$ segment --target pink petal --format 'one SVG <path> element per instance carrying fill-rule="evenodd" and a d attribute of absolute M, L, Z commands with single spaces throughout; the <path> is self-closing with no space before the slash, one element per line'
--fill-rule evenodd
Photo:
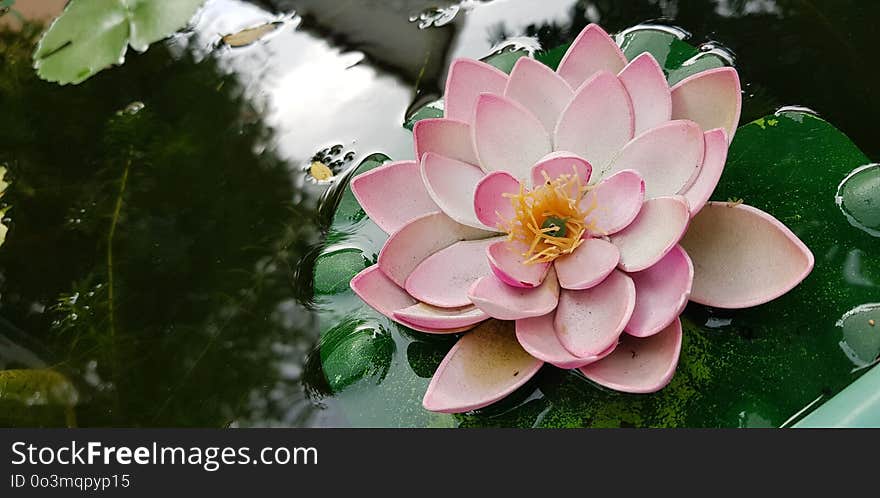
<path fill-rule="evenodd" d="M 595 24 L 590 24 L 577 37 L 562 59 L 558 67 L 557 72 L 572 88 L 576 88 L 599 71 L 606 71 L 616 74 L 622 70 L 627 62 L 625 57 L 616 43 L 602 28 Z"/>
<path fill-rule="evenodd" d="M 687 205 L 683 198 L 679 196 L 661 197 L 645 201 L 636 219 L 623 230 L 611 236 L 611 240 L 620 250 L 621 255 L 619 266 L 622 270 L 629 272 L 641 271 L 648 268 L 659 261 L 678 243 L 687 228 L 689 220 L 689 213 Z"/>
<path fill-rule="evenodd" d="M 554 324 L 559 342 L 572 354 L 579 357 L 588 357 L 598 355 L 616 343 L 632 314 L 636 298 L 634 285 L 631 279 L 620 271 L 614 271 L 600 284 L 590 289 L 577 291 L 562 290 L 560 297 Z"/>
<path fill-rule="evenodd" d="M 492 271 L 501 281 L 510 286 L 528 288 L 537 287 L 544 279 L 550 267 L 550 263 L 539 263 L 525 264 L 523 254 L 527 252 L 528 248 L 523 242 L 502 240 L 491 244 L 487 249 L 487 257 L 489 265 Z"/>
<path fill-rule="evenodd" d="M 705 130 L 710 130 L 716 128 L 723 128 L 728 134 L 728 139 L 732 140 L 739 122 L 741 107 L 741 87 L 737 71 L 729 66 L 701 72 L 684 79 L 671 89 L 672 99 L 672 119 L 688 119 L 696 122 Z"/>
<path fill-rule="evenodd" d="M 620 72 L 619 77 L 629 94 L 633 104 L 635 120 L 635 134 L 639 134 L 670 120 L 672 109 L 671 93 L 665 75 L 656 60 L 648 53 L 643 53 L 634 59 Z"/>
<path fill-rule="evenodd" d="M 581 202 L 581 208 L 589 212 L 587 217 L 588 227 L 594 235 L 604 236 L 618 232 L 630 224 L 637 216 L 642 206 L 645 193 L 645 182 L 639 174 L 631 170 L 625 170 L 614 174 L 605 179 L 586 194 Z"/>
<path fill-rule="evenodd" d="M 456 343 L 443 360 L 433 376 L 423 399 L 423 407 L 430 411 L 446 413 L 460 413 L 487 406 L 505 397 L 527 382 L 544 363 L 530 355 L 517 343 L 512 322 L 490 320 L 466 334 Z"/>
<path fill-rule="evenodd" d="M 468 293 L 470 300 L 478 307 L 494 318 L 501 320 L 514 320 L 547 314 L 556 308 L 559 296 L 559 288 L 555 273 L 551 269 L 540 286 L 535 288 L 528 288 L 514 287 L 506 284 L 493 275 L 481 278 L 473 284 Z"/>
<path fill-rule="evenodd" d="M 417 122 L 413 129 L 415 156 L 419 161 L 426 153 L 430 152 L 471 164 L 477 165 L 478 163 L 473 145 L 472 131 L 470 125 L 464 122 L 447 119 L 424 119 Z"/>
<path fill-rule="evenodd" d="M 470 286 L 480 278 L 491 273 L 486 257 L 486 249 L 500 238 L 457 242 L 430 255 L 415 268 L 406 280 L 405 289 L 411 296 L 430 305 L 447 308 L 463 307 L 472 304 L 466 293 Z"/>
<path fill-rule="evenodd" d="M 650 393 L 658 391 L 664 387 L 671 381 L 678 363 L 682 340 L 681 322 L 677 319 L 660 333 L 644 338 L 638 338 L 627 335 L 622 336 L 621 341 L 613 353 L 604 359 L 580 369 L 587 378 L 601 385 L 617 391 L 632 393 Z"/>
<path fill-rule="evenodd" d="M 452 219 L 462 224 L 479 228 L 488 228 L 478 220 L 474 210 L 474 195 L 477 184 L 482 180 L 485 174 L 479 167 L 432 153 L 428 153 L 423 156 L 421 164 L 421 177 L 430 196 L 438 207 Z"/>
<path fill-rule="evenodd" d="M 547 133 L 552 133 L 562 110 L 571 99 L 574 92 L 563 79 L 546 65 L 530 57 L 521 57 L 514 66 L 504 92 L 505 96 L 520 103 L 534 114 L 543 124 Z"/>
<path fill-rule="evenodd" d="M 709 202 L 693 219 L 690 228 L 681 243 L 693 261 L 695 274 L 691 300 L 706 305 L 722 308 L 743 308 L 763 304 L 784 294 L 801 282 L 813 268 L 814 256 L 802 241 L 783 224 L 770 215 L 754 207 L 720 202 Z"/>
<path fill-rule="evenodd" d="M 614 156 L 633 136 L 634 123 L 632 103 L 622 83 L 614 74 L 603 71 L 598 73 L 580 87 L 573 99 L 563 111 L 554 133 L 555 150 L 567 150 L 583 158 L 596 168 L 604 168 Z"/>
<path fill-rule="evenodd" d="M 520 104 L 506 98 L 489 94 L 483 94 L 477 99 L 476 111 L 473 128 L 475 146 L 481 167 L 486 171 L 507 171 L 517 178 L 526 178 L 533 164 L 551 151 L 550 137 L 539 120 Z"/>
<path fill-rule="evenodd" d="M 606 240 L 595 238 L 588 238 L 572 253 L 556 259 L 554 263 L 560 285 L 563 289 L 574 290 L 584 290 L 595 286 L 602 282 L 616 267 L 619 261 L 620 254 L 618 248 Z"/>
<path fill-rule="evenodd" d="M 451 64 L 447 78 L 445 91 L 444 106 L 446 118 L 472 123 L 474 115 L 474 110 L 478 97 L 482 93 L 503 94 L 509 76 L 492 66 L 480 61 L 464 58 L 454 60 Z"/>
<path fill-rule="evenodd" d="M 378 265 L 374 265 L 363 270 L 351 280 L 350 285 L 357 295 L 367 304 L 383 315 L 403 325 L 422 332 L 438 334 L 458 333 L 469 329 L 473 326 L 468 326 L 449 328 L 430 328 L 408 323 L 395 317 L 393 311 L 415 305 L 418 302 L 392 281 L 379 269 Z"/>
<path fill-rule="evenodd" d="M 557 337 L 554 325 L 554 312 L 543 316 L 524 319 L 516 321 L 516 335 L 519 342 L 526 351 L 534 357 L 563 369 L 569 369 L 581 367 L 600 360 L 612 352 L 616 343 L 607 350 L 601 354 L 584 358 L 576 357 L 563 347 Z"/>
<path fill-rule="evenodd" d="M 576 174 L 580 179 L 581 185 L 587 186 L 592 173 L 592 167 L 588 162 L 574 154 L 563 151 L 559 151 L 548 154 L 532 167 L 531 174 L 532 187 L 544 184 L 546 180 L 544 175 L 551 180 L 555 180 L 562 175 L 569 175 Z M 573 192 L 572 195 L 577 195 L 577 192 Z"/>
<path fill-rule="evenodd" d="M 408 222 L 415 218 L 438 209 L 425 187 L 419 174 L 419 164 L 413 161 L 402 161 L 389 163 L 359 175 L 352 180 L 350 185 L 353 193 L 368 216 L 384 231 L 389 234 L 398 230 Z"/>
<path fill-rule="evenodd" d="M 676 246 L 657 263 L 645 270 L 629 274 L 635 284 L 636 292 L 636 300 L 634 312 L 625 331 L 635 337 L 646 337 L 660 332 L 676 319 L 685 308 L 692 288 L 694 270 L 690 259 L 687 254 L 680 246 Z"/>
<path fill-rule="evenodd" d="M 422 303 L 416 304 L 393 312 L 394 317 L 404 322 L 430 329 L 448 329 L 472 326 L 489 318 L 488 315 L 472 305 L 461 308 L 441 308 Z"/>
<path fill-rule="evenodd" d="M 704 133 L 705 147 L 705 155 L 702 166 L 693 184 L 682 193 L 689 205 L 692 217 L 700 211 L 708 200 L 718 184 L 724 168 L 728 151 L 728 141 L 726 132 L 720 128 L 708 131 Z"/>
<path fill-rule="evenodd" d="M 680 120 L 667 122 L 641 134 L 626 145 L 615 158 L 606 174 L 628 169 L 636 171 L 644 178 L 646 187 L 646 199 L 678 194 L 697 173 L 703 161 L 704 149 L 704 141 L 703 132 L 697 124 L 691 121 Z"/>
<path fill-rule="evenodd" d="M 503 194 L 517 194 L 520 189 L 520 182 L 508 173 L 503 171 L 494 171 L 485 176 L 476 186 L 473 199 L 473 206 L 477 219 L 486 226 L 501 230 L 505 222 L 509 221 L 514 217 L 515 211 L 510 199 Z"/>
<path fill-rule="evenodd" d="M 423 215 L 411 221 L 389 237 L 378 256 L 378 263 L 383 272 L 394 282 L 402 288 L 405 284 L 406 280 L 415 268 L 430 255 L 459 241 L 486 238 L 492 233 L 459 224 L 440 211 Z"/>

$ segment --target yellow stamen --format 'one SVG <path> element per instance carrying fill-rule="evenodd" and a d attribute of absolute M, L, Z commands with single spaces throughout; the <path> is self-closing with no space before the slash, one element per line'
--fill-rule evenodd
<path fill-rule="evenodd" d="M 582 243 L 584 234 L 593 228 L 587 221 L 588 216 L 596 206 L 581 206 L 581 202 L 590 188 L 582 184 L 574 166 L 571 174 L 564 174 L 553 180 L 544 172 L 545 183 L 527 192 L 521 183 L 518 194 L 504 194 L 510 201 L 514 209 L 514 215 L 512 219 L 504 221 L 501 228 L 508 233 L 508 240 L 522 242 L 528 249 L 522 254 L 525 264 L 550 262 L 561 256 L 572 253 Z M 564 221 L 564 227 L 557 226 L 559 221 Z M 546 221 L 550 226 L 543 227 Z"/>

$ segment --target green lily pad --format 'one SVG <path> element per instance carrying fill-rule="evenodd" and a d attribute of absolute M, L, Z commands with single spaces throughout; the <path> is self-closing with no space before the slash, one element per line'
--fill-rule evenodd
<path fill-rule="evenodd" d="M 679 38 L 676 34 L 668 31 L 647 27 L 627 31 L 622 35 L 621 48 L 629 61 L 642 53 L 648 52 L 657 60 L 666 75 L 670 86 L 675 84 L 687 77 L 703 71 L 728 65 L 725 59 L 721 57 L 717 51 L 702 51 Z"/>
<path fill-rule="evenodd" d="M 500 50 L 480 60 L 508 74 L 512 71 L 515 64 L 521 57 L 525 57 L 529 55 L 529 52 L 525 49 L 520 49 L 511 46 Z"/>
<path fill-rule="evenodd" d="M 63 84 L 71 83 L 77 84 L 109 66 L 122 63 L 128 46 L 139 52 L 145 51 L 151 43 L 164 38 L 185 26 L 205 0 L 103 0 L 98 2 L 86 0 L 71 0 L 61 15 L 53 22 L 40 41 L 34 54 L 34 64 L 40 77 L 46 80 Z"/>
<path fill-rule="evenodd" d="M 336 294 L 347 288 L 352 277 L 368 266 L 361 250 L 354 248 L 349 248 L 323 254 L 315 262 L 314 281 L 314 290 L 320 294 Z"/>
<path fill-rule="evenodd" d="M 380 383 L 388 371 L 395 348 L 395 344 L 391 336 L 380 327 L 374 327 L 365 321 L 352 319 L 344 321 L 321 336 L 320 355 L 324 372 L 330 388 L 335 392 L 340 391 L 351 384 L 368 376 L 375 376 Z"/>
<path fill-rule="evenodd" d="M 841 318 L 837 324 L 842 329 L 843 337 L 840 343 L 842 349 L 858 367 L 865 367 L 873 364 L 880 356 L 880 303 L 871 303 L 856 307 Z"/>
<path fill-rule="evenodd" d="M 880 237 L 880 165 L 872 164 L 859 167 L 847 176 L 840 184 L 837 194 L 837 204 L 852 225 L 874 236 Z"/>
<path fill-rule="evenodd" d="M 423 119 L 441 118 L 444 116 L 443 103 L 442 99 L 437 101 L 431 102 L 423 106 L 414 112 L 404 123 L 404 127 L 412 132 L 415 123 Z"/>

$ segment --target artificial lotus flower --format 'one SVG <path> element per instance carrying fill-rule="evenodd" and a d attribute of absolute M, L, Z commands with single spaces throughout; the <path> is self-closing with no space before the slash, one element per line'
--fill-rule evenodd
<path fill-rule="evenodd" d="M 464 333 L 436 370 L 423 400 L 424 408 L 440 412 L 464 412 L 489 405 L 519 388 L 546 363 L 565 369 L 578 368 L 587 378 L 610 389 L 633 393 L 652 393 L 669 384 L 678 361 L 683 336 L 679 316 L 688 301 L 721 308 L 741 308 L 763 304 L 789 291 L 807 276 L 815 262 L 810 251 L 788 228 L 768 214 L 744 204 L 708 202 L 722 172 L 740 114 L 741 94 L 737 71 L 728 67 L 699 72 L 670 88 L 657 60 L 645 52 L 629 62 L 611 37 L 595 24 L 582 30 L 555 71 L 531 58 L 521 57 L 509 75 L 477 60 L 459 59 L 452 63 L 447 79 L 444 118 L 420 120 L 414 127 L 415 161 L 393 162 L 355 177 L 350 186 L 368 216 L 389 235 L 376 263 L 353 278 L 350 286 L 368 304 L 399 324 L 430 334 Z"/>

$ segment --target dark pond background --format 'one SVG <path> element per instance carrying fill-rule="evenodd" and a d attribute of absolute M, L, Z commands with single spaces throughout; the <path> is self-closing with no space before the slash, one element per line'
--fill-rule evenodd
<path fill-rule="evenodd" d="M 598 22 L 611 33 L 653 19 L 691 31 L 691 43 L 715 42 L 734 52 L 745 89 L 743 124 L 788 104 L 809 107 L 843 131 L 874 161 L 880 159 L 876 122 L 880 107 L 875 20 L 880 18 L 880 2 L 865 0 L 642 0 L 638 1 L 508 0 L 457 3 L 416 0 L 211 0 L 187 30 L 78 85 L 64 87 L 38 80 L 29 60 L 42 26 L 0 27 L 0 165 L 5 165 L 14 184 L 7 193 L 9 235 L 0 252 L 0 369 L 43 369 L 62 374 L 29 381 L 54 386 L 55 398 L 77 401 L 72 411 L 57 399 L 0 400 L 0 425 L 161 426 L 320 426 L 349 424 L 331 397 L 322 396 L 323 372 L 313 357 L 320 333 L 312 300 L 310 264 L 329 220 L 320 198 L 329 185 L 309 178 L 308 165 L 318 159 L 338 173 L 377 151 L 394 158 L 411 158 L 411 134 L 402 127 L 407 109 L 438 97 L 449 61 L 456 56 L 482 57 L 507 38 L 532 35 L 548 49 L 570 40 L 589 22 Z M 263 41 L 240 49 L 221 46 L 219 36 L 277 18 L 286 23 Z"/>

